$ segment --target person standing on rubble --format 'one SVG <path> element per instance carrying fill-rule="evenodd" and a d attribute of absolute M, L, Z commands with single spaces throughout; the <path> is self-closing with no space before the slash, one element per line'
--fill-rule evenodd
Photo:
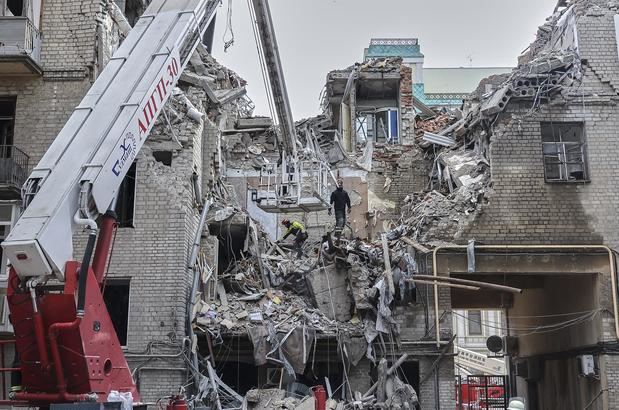
<path fill-rule="evenodd" d="M 331 207 L 329 208 L 328 212 L 330 216 L 332 213 L 332 206 L 335 210 L 336 230 L 341 232 L 346 224 L 346 212 L 351 213 L 351 205 L 350 198 L 348 194 L 343 188 L 343 179 L 338 177 L 337 182 L 337 186 L 336 190 L 332 192 L 330 200 Z"/>
<path fill-rule="evenodd" d="M 282 241 L 292 234 L 295 235 L 295 239 L 293 243 L 293 250 L 297 250 L 297 258 L 301 258 L 302 254 L 302 247 L 305 241 L 308 237 L 308 235 L 303 224 L 298 221 L 292 221 L 285 219 L 281 222 L 287 229 L 287 230 L 282 239 Z"/>

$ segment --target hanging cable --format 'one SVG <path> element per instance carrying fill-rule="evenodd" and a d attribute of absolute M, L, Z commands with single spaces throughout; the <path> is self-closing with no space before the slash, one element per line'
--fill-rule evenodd
<path fill-rule="evenodd" d="M 224 49 L 224 53 L 234 44 L 235 38 L 232 25 L 232 6 L 233 0 L 228 0 L 228 5 L 226 23 L 226 27 L 223 35 Z M 226 39 L 229 32 L 229 38 L 227 41 Z"/>

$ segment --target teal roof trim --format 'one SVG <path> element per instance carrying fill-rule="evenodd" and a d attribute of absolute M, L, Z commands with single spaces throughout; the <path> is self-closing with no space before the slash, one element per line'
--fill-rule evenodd
<path fill-rule="evenodd" d="M 369 58 L 394 57 L 412 58 L 417 57 L 421 58 L 425 56 L 420 52 L 420 45 L 384 45 L 370 45 L 367 49 L 366 57 Z"/>

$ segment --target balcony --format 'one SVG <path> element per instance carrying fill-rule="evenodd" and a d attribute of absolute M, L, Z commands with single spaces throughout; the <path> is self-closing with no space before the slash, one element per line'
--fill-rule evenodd
<path fill-rule="evenodd" d="M 39 32 L 27 17 L 0 17 L 0 76 L 10 75 L 13 76 L 38 76 L 42 74 L 40 62 L 41 36 Z"/>
<path fill-rule="evenodd" d="M 28 166 L 29 156 L 19 149 L 11 145 L 0 145 L 0 200 L 21 199 L 21 188 L 25 181 L 28 175 Z"/>

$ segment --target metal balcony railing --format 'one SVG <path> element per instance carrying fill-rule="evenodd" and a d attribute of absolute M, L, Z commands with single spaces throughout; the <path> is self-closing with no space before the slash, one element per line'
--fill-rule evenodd
<path fill-rule="evenodd" d="M 12 145 L 0 145 L 0 188 L 5 187 L 20 190 L 28 175 L 28 166 L 29 156 L 18 148 Z"/>
<path fill-rule="evenodd" d="M 27 17 L 17 16 L 0 16 L 0 74 L 41 74 L 40 62 L 41 42 L 41 34 Z M 15 62 L 22 62 L 22 65 L 15 65 Z M 9 64 L 2 64 L 6 62 Z"/>

